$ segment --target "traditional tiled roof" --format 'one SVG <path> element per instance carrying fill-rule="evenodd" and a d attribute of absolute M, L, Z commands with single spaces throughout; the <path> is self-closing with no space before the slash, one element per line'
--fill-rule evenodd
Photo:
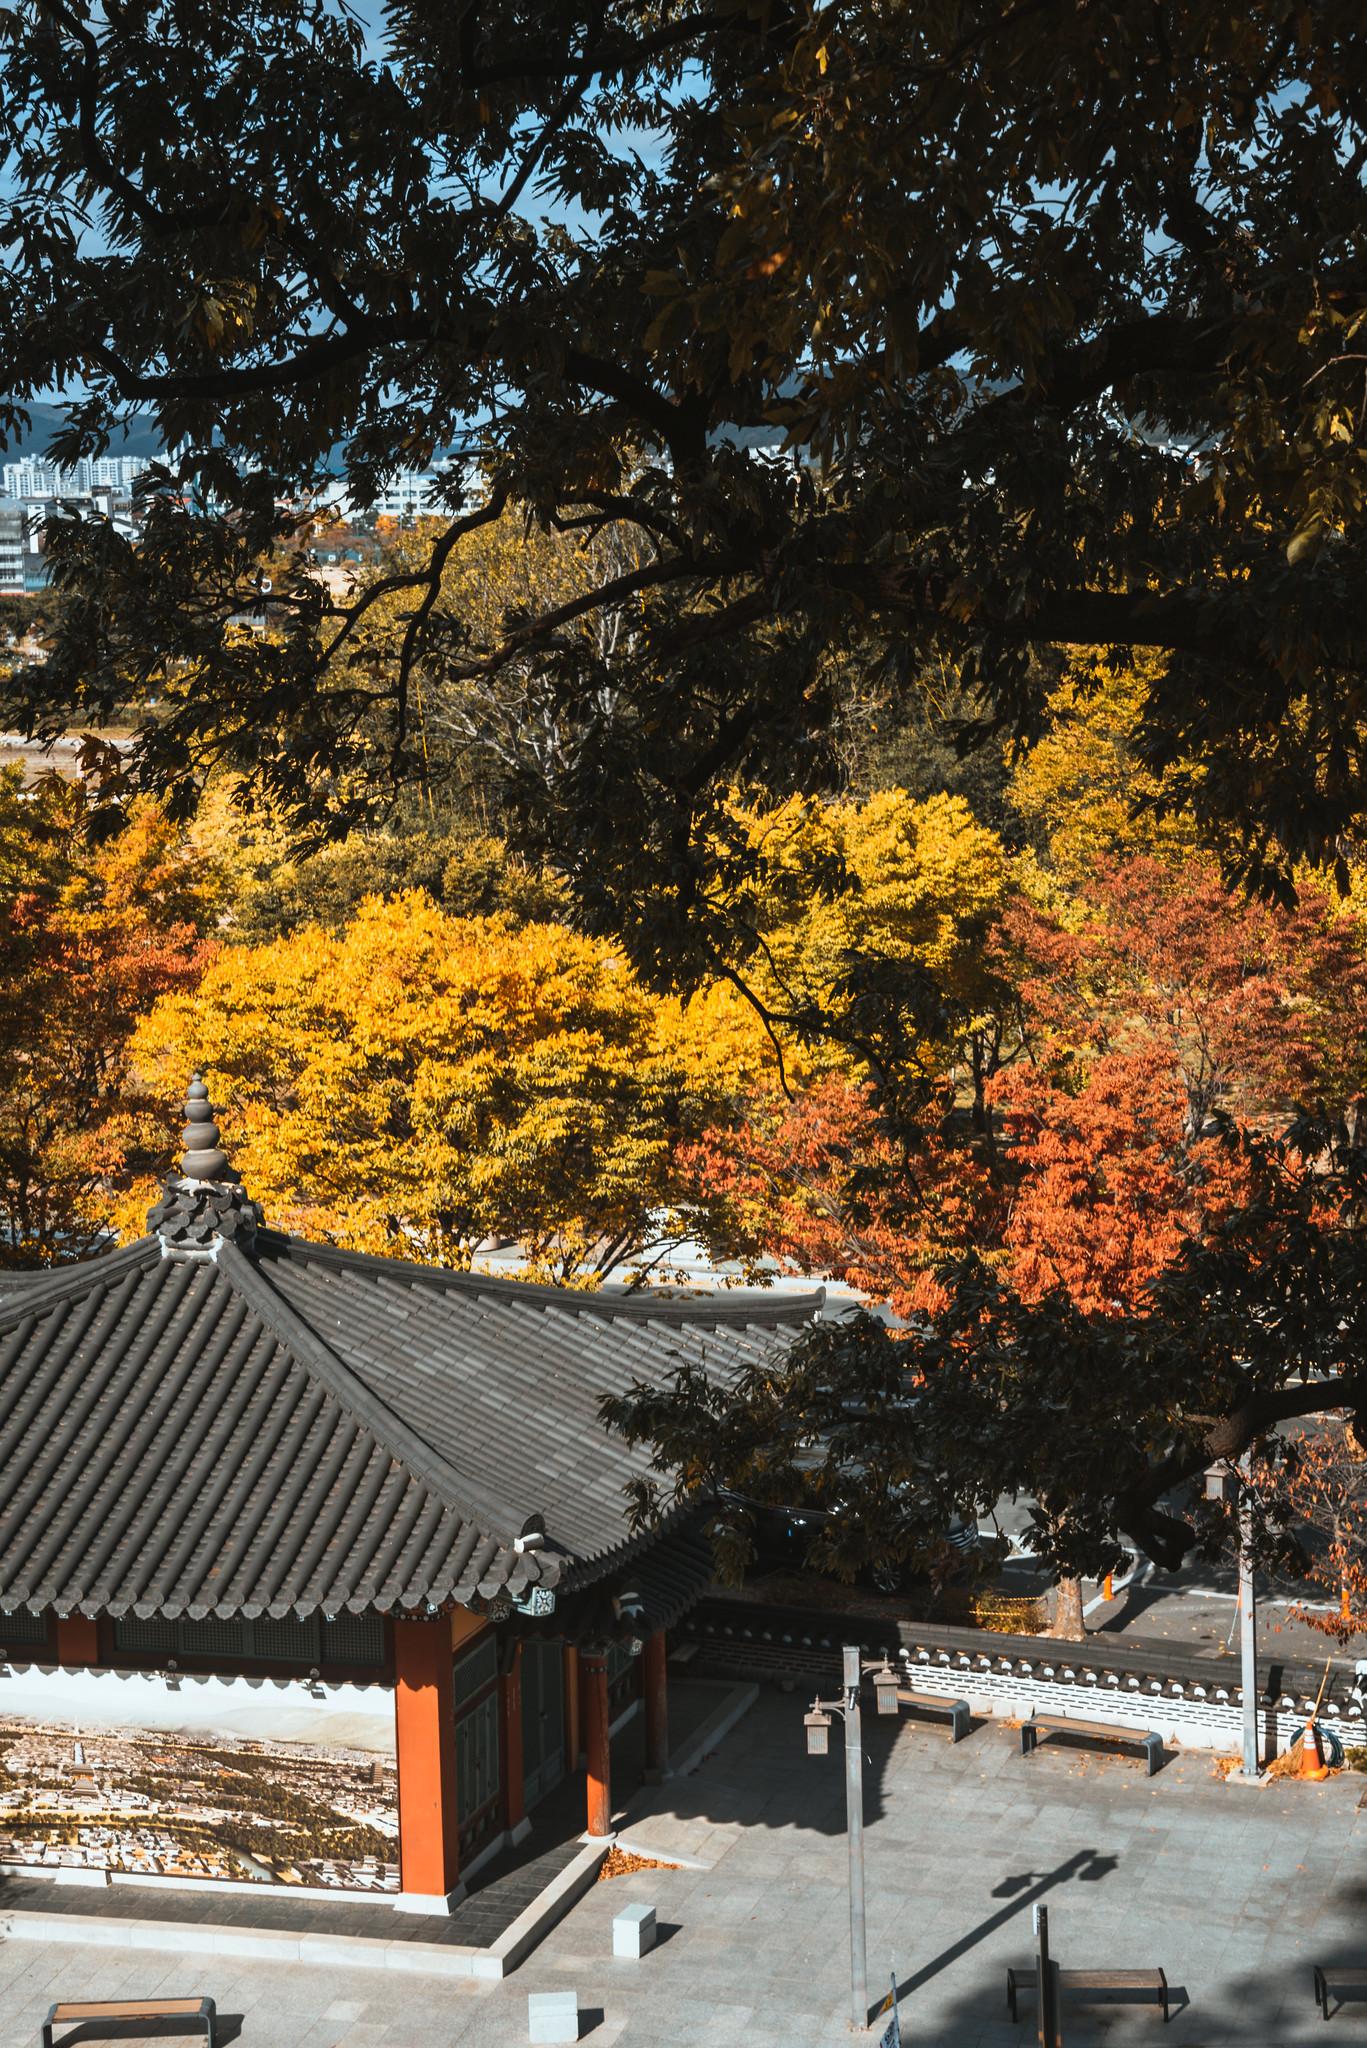
<path fill-rule="evenodd" d="M 583 1294 L 348 1253 L 261 1228 L 212 1230 L 216 1183 L 181 1179 L 153 1213 L 161 1229 L 131 1245 L 0 1289 L 0 1610 L 218 1617 L 425 1609 L 448 1601 L 525 1597 L 537 1585 L 572 1594 L 660 1548 L 656 1577 L 678 1605 L 683 1574 L 698 1579 L 697 1546 L 682 1521 L 646 1535 L 629 1531 L 624 1486 L 647 1468 L 647 1454 L 608 1434 L 598 1416 L 598 1398 L 693 1360 L 725 1375 L 783 1351 L 820 1304 L 820 1295 L 693 1301 Z"/>

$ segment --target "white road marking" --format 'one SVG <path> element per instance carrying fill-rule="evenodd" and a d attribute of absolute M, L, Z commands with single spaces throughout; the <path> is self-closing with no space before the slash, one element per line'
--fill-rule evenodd
<path fill-rule="evenodd" d="M 1259 1608 L 1296 1609 L 1307 1612 L 1336 1613 L 1339 1605 L 1333 1602 L 1319 1603 L 1284 1597 L 1276 1597 L 1258 1593 L 1256 1603 Z M 1215 1601 L 1226 1601 L 1238 1604 L 1238 1593 L 1202 1587 L 1186 1587 L 1174 1589 L 1174 1596 Z"/>

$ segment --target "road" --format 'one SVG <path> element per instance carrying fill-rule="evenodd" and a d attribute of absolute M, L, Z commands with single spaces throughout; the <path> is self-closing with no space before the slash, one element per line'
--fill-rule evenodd
<path fill-rule="evenodd" d="M 1106 1601 L 1099 1581 L 1084 1582 L 1084 1615 L 1089 1630 L 1115 1636 L 1133 1635 L 1170 1642 L 1206 1656 L 1239 1658 L 1237 1575 L 1234 1567 L 1195 1561 L 1176 1573 L 1163 1571 L 1146 1557 L 1137 1556 L 1128 1572 L 1114 1578 L 1114 1599 Z M 1367 1656 L 1367 1638 L 1345 1648 L 1309 1621 L 1307 1614 L 1329 1615 L 1330 1609 L 1310 1590 L 1259 1572 L 1255 1585 L 1259 1660 L 1283 1658 L 1311 1664 L 1329 1657 L 1350 1663 Z M 1030 1578 L 1029 1509 L 1022 1503 L 1003 1501 L 996 1510 L 996 1526 L 1013 1541 L 1013 1558 L 1003 1577 L 1023 1587 Z M 992 1534 L 991 1523 L 981 1525 L 985 1534 Z"/>

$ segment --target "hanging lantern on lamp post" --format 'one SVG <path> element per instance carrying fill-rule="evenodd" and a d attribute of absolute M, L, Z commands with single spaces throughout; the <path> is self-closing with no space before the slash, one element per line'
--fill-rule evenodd
<path fill-rule="evenodd" d="M 803 1717 L 806 1734 L 807 1752 L 809 1756 L 823 1756 L 829 1753 L 829 1731 L 831 1723 L 831 1715 L 821 1709 L 818 1703 L 814 1703 L 813 1708 Z"/>

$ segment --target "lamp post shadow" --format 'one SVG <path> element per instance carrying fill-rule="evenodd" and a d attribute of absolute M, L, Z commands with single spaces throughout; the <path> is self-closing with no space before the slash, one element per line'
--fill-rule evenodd
<path fill-rule="evenodd" d="M 925 1985 L 1019 1914 L 1034 1905 L 1052 1891 L 1076 1877 L 1085 1882 L 1100 1882 L 1118 1868 L 1119 1859 L 1088 1848 L 1079 1850 L 1054 1869 L 1044 1873 L 1029 1872 L 1006 1877 L 994 1887 L 991 1896 L 1009 1901 L 898 1985 L 898 1998 L 904 1998 Z"/>

